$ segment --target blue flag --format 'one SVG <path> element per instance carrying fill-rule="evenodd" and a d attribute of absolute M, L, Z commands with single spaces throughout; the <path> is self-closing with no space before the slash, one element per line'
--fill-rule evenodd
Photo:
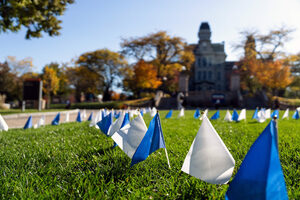
<path fill-rule="evenodd" d="M 272 114 L 271 115 L 272 118 L 276 116 L 277 116 L 277 120 L 279 117 L 279 110 L 274 110 Z"/>
<path fill-rule="evenodd" d="M 198 110 L 197 108 L 194 114 L 194 118 L 197 119 L 201 116 L 199 108 Z"/>
<path fill-rule="evenodd" d="M 118 119 L 120 116 L 120 112 L 116 113 L 116 111 L 114 115 L 115 119 Z"/>
<path fill-rule="evenodd" d="M 143 118 L 143 116 L 144 114 L 142 110 L 141 109 L 140 113 Z"/>
<path fill-rule="evenodd" d="M 172 112 L 174 111 L 170 110 L 167 114 L 165 118 L 167 119 L 172 117 Z"/>
<path fill-rule="evenodd" d="M 257 107 L 252 117 L 252 119 L 258 119 L 258 109 Z"/>
<path fill-rule="evenodd" d="M 151 121 L 148 129 L 144 137 L 138 147 L 132 158 L 131 166 L 145 160 L 149 155 L 158 149 L 162 148 L 166 148 L 164 139 L 163 135 L 159 115 L 158 112 Z"/>
<path fill-rule="evenodd" d="M 219 110 L 209 119 L 214 120 L 215 120 L 221 117 L 220 116 Z"/>
<path fill-rule="evenodd" d="M 251 147 L 244 159 L 240 167 L 233 180 L 230 184 L 227 192 L 225 198 L 227 200 L 231 200 L 240 199 L 247 200 L 254 199 L 258 200 L 262 199 L 266 200 L 267 199 L 273 200 L 280 199 L 288 199 L 287 192 L 282 169 L 280 163 L 277 144 L 277 133 L 276 124 L 273 119 L 257 139 Z"/>
<path fill-rule="evenodd" d="M 93 116 L 93 112 L 92 111 L 87 121 L 91 121 Z"/>
<path fill-rule="evenodd" d="M 101 121 L 97 123 L 98 126 L 103 133 L 108 136 L 108 131 L 110 127 L 113 122 L 112 114 L 111 112 L 106 116 L 101 120 Z"/>
<path fill-rule="evenodd" d="M 238 118 L 239 116 L 236 110 L 235 109 L 233 110 L 232 119 L 234 121 L 238 121 Z"/>
<path fill-rule="evenodd" d="M 32 128 L 32 116 L 29 116 L 29 117 L 26 123 L 25 124 L 24 129 Z"/>
<path fill-rule="evenodd" d="M 294 119 L 299 119 L 299 113 L 297 109 L 296 110 L 292 117 Z"/>
<path fill-rule="evenodd" d="M 102 118 L 102 120 L 105 116 L 105 112 L 107 112 L 105 110 L 101 110 Z"/>
<path fill-rule="evenodd" d="M 55 117 L 51 123 L 53 125 L 59 125 L 60 117 L 60 113 L 58 113 Z"/>
<path fill-rule="evenodd" d="M 76 120 L 78 122 L 82 122 L 81 115 L 80 111 L 79 110 Z"/>

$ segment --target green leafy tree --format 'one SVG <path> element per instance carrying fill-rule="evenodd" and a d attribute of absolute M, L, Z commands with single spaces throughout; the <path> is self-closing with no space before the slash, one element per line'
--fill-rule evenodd
<path fill-rule="evenodd" d="M 50 108 L 51 100 L 51 96 L 56 94 L 59 88 L 59 79 L 55 70 L 46 65 L 43 70 L 42 78 L 43 82 L 43 91 L 46 95 L 47 99 L 47 107 Z"/>
<path fill-rule="evenodd" d="M 112 87 L 115 86 L 119 86 L 121 83 L 121 69 L 127 66 L 127 62 L 125 58 L 123 56 L 116 52 L 111 51 L 107 49 L 101 49 L 92 52 L 88 52 L 83 54 L 77 59 L 76 64 L 79 66 L 85 67 L 91 71 L 96 73 L 102 78 L 103 84 L 104 89 L 103 90 L 104 93 L 103 98 L 104 101 L 109 100 L 111 99 L 111 95 Z"/>
<path fill-rule="evenodd" d="M 63 15 L 65 11 L 68 4 L 74 3 L 74 0 L 17 0 L 0 0 L 0 33 L 9 31 L 16 32 L 20 30 L 22 26 L 26 28 L 26 39 L 42 37 L 42 32 L 46 33 L 50 36 L 54 36 L 59 35 L 61 20 L 58 19 L 59 16 Z"/>

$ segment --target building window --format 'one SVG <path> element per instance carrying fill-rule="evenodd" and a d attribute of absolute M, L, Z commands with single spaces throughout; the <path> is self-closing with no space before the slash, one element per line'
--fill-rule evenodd
<path fill-rule="evenodd" d="M 197 75 L 197 79 L 200 80 L 201 80 L 202 76 L 202 74 L 200 70 Z"/>
<path fill-rule="evenodd" d="M 199 58 L 198 57 L 197 62 L 198 67 L 201 67 L 201 59 Z"/>
<path fill-rule="evenodd" d="M 206 58 L 202 58 L 202 66 L 205 67 L 207 66 L 207 62 Z"/>
<path fill-rule="evenodd" d="M 217 80 L 221 80 L 221 72 L 217 72 Z"/>
<path fill-rule="evenodd" d="M 208 73 L 208 80 L 212 80 L 212 72 L 210 70 Z"/>
<path fill-rule="evenodd" d="M 206 80 L 207 79 L 206 75 L 206 71 L 203 71 L 203 80 Z"/>

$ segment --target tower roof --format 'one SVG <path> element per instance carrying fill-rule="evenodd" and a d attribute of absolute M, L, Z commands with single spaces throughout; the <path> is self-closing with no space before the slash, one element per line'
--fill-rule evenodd
<path fill-rule="evenodd" d="M 204 29 L 209 30 L 210 30 L 210 28 L 208 22 L 202 22 L 200 26 L 200 30 L 206 30 Z"/>

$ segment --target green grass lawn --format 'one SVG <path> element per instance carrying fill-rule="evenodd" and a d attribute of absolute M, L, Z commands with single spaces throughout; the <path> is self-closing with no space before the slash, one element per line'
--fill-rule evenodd
<path fill-rule="evenodd" d="M 113 141 L 102 134 L 97 129 L 88 127 L 88 123 L 72 123 L 55 126 L 46 126 L 45 128 L 25 130 L 19 129 L 10 130 L 6 132 L 0 132 L 0 198 L 5 199 L 11 198 L 16 199 L 73 199 L 77 198 L 98 199 L 223 199 L 229 185 L 211 185 L 180 171 L 186 155 L 200 126 L 201 122 L 193 118 L 194 111 L 185 111 L 185 118 L 177 118 L 179 112 L 174 110 L 172 119 L 165 119 L 166 111 L 160 111 L 162 127 L 172 169 L 168 168 L 166 157 L 163 149 L 156 151 L 144 161 L 130 168 L 130 160 L 119 148 L 111 149 Z M 289 199 L 300 199 L 300 120 L 290 120 L 278 120 L 280 158 L 285 177 Z M 250 147 L 269 122 L 260 124 L 250 120 L 254 111 L 247 112 L 248 122 L 227 123 L 222 120 L 212 121 L 213 125 L 236 161 L 233 177 Z M 151 118 L 147 113 L 144 118 L 148 127 Z M 221 119 L 225 117 L 225 111 L 221 111 Z M 215 111 L 209 111 L 210 117 Z"/>

